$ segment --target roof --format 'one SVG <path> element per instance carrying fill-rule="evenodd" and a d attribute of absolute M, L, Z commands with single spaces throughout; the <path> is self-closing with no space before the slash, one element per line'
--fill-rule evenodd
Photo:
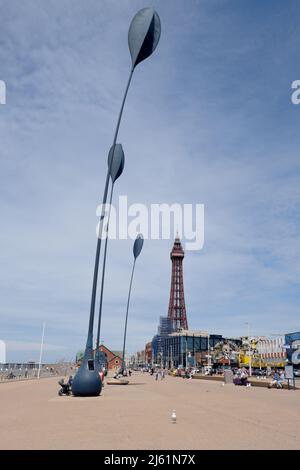
<path fill-rule="evenodd" d="M 114 355 L 120 357 L 121 359 L 123 355 L 122 351 L 111 351 Z"/>
<path fill-rule="evenodd" d="M 191 330 L 179 330 L 181 331 L 177 331 L 170 334 L 170 336 L 185 336 L 206 337 L 208 336 L 208 332 L 204 331 L 198 331 L 200 330 L 195 331 Z"/>
<path fill-rule="evenodd" d="M 100 350 L 102 346 L 104 348 L 107 350 L 112 353 L 115 357 L 120 357 L 118 358 L 122 359 L 122 351 L 110 350 L 106 345 L 102 344 L 100 346 Z"/>

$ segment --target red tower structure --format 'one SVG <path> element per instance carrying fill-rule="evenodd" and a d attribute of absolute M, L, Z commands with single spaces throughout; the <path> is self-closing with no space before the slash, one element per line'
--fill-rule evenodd
<path fill-rule="evenodd" d="M 178 234 L 175 239 L 173 247 L 170 256 L 172 263 L 172 271 L 171 284 L 169 306 L 168 312 L 168 316 L 172 321 L 172 327 L 174 331 L 178 331 L 181 329 L 187 330 L 188 328 L 184 295 L 183 276 L 183 265 L 184 251 L 181 244 Z"/>

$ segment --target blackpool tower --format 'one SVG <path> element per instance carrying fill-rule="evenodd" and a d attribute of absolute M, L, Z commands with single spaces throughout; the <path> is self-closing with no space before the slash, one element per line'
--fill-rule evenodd
<path fill-rule="evenodd" d="M 172 263 L 172 271 L 171 284 L 169 305 L 168 314 L 168 318 L 171 319 L 173 331 L 178 331 L 181 329 L 187 330 L 188 328 L 184 295 L 183 276 L 183 263 L 184 253 L 178 234 L 175 239 L 173 247 L 170 256 Z"/>

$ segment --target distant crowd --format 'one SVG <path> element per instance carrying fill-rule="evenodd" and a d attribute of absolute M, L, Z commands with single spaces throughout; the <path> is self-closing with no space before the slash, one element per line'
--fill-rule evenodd
<path fill-rule="evenodd" d="M 222 367 L 217 369 L 210 366 L 205 366 L 200 369 L 193 367 L 186 368 L 180 367 L 169 370 L 169 369 L 161 367 L 142 367 L 134 369 L 144 373 L 148 373 L 155 378 L 156 381 L 165 379 L 166 375 L 171 375 L 191 380 L 196 373 L 201 373 L 208 376 L 218 374 L 224 374 L 225 370 L 230 370 L 232 373 L 232 381 L 235 385 L 242 386 L 251 386 L 251 382 L 249 380 L 249 372 L 245 367 L 239 368 Z M 281 370 L 269 368 L 265 370 L 254 370 L 252 376 L 258 378 L 265 379 L 269 379 L 268 387 L 273 388 L 274 387 L 280 389 L 286 381 L 285 372 Z"/>

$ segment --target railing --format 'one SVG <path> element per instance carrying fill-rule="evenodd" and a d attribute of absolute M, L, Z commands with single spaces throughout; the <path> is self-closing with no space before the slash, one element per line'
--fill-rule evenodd
<path fill-rule="evenodd" d="M 0 367 L 0 383 L 13 381 L 38 379 L 38 365 L 26 364 L 6 364 L 1 366 Z M 66 364 L 42 365 L 40 372 L 39 378 L 44 378 L 65 376 L 74 375 L 76 370 L 74 365 L 68 363 Z"/>

